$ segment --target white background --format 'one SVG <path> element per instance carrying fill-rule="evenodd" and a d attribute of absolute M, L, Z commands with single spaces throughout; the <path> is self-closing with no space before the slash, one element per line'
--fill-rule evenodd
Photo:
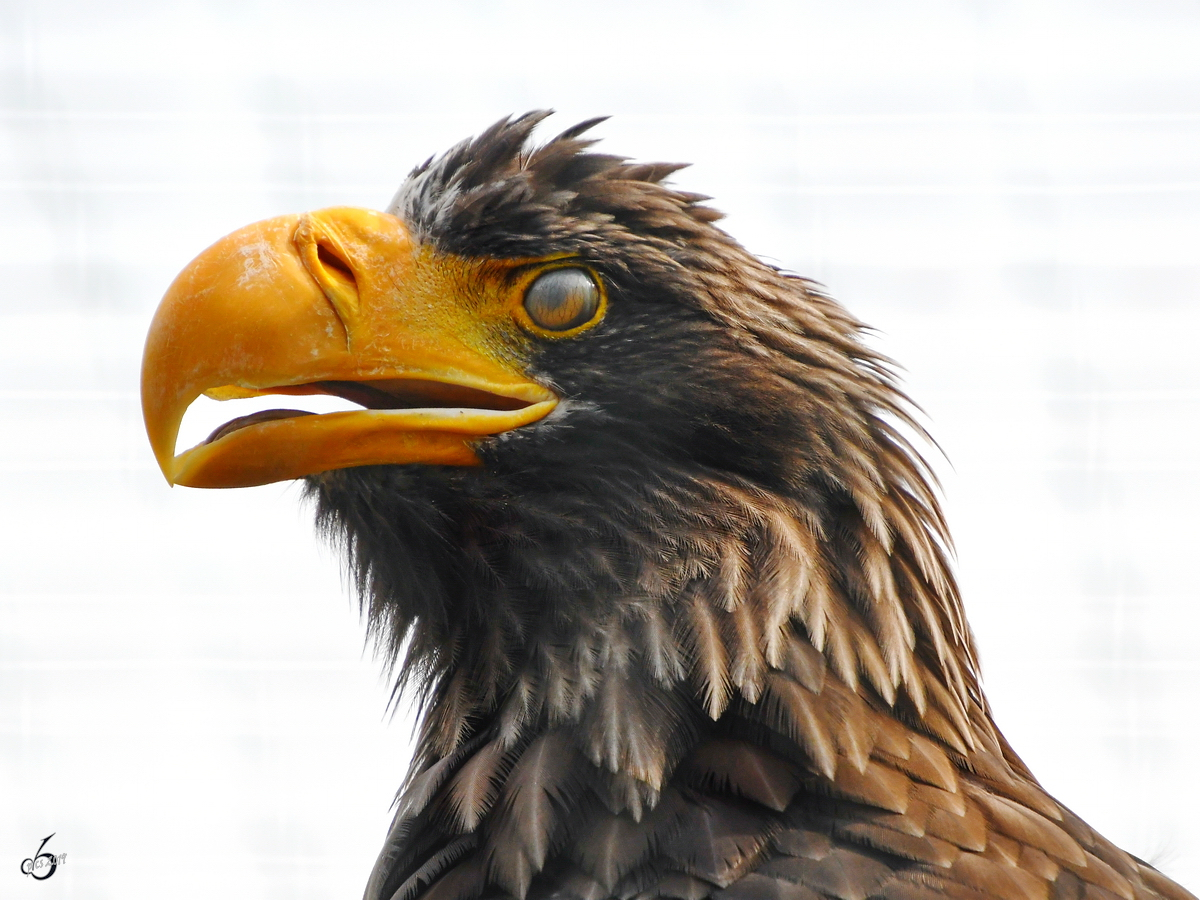
<path fill-rule="evenodd" d="M 878 332 L 877 345 L 907 368 L 907 383 L 951 463 L 940 462 L 967 602 L 998 723 L 1049 789 L 1111 838 L 1200 890 L 1198 595 L 1200 366 L 1200 5 L 1194 2 L 1080 2 L 478 3 L 6 2 L 0 2 L 0 897 L 55 898 L 324 898 L 360 896 L 406 763 L 409 716 L 386 717 L 388 688 L 371 659 L 335 557 L 319 545 L 294 485 L 211 492 L 166 488 L 142 435 L 136 387 L 142 339 L 156 302 L 176 272 L 214 239 L 252 220 L 337 203 L 383 207 L 410 166 L 508 113 L 549 106 L 561 111 L 545 131 L 605 113 L 604 149 L 642 159 L 694 161 L 676 183 L 714 196 L 730 231 L 763 257 L 818 279 Z M 47 834 L 68 863 L 40 885 L 18 874 L 19 865 Z"/>

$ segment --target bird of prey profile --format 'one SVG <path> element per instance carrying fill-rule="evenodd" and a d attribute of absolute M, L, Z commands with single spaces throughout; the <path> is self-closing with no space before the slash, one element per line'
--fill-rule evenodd
<path fill-rule="evenodd" d="M 809 281 L 764 264 L 713 224 L 720 213 L 665 181 L 679 165 L 639 164 L 591 150 L 587 121 L 540 145 L 530 135 L 544 113 L 504 120 L 413 170 L 386 213 L 340 207 L 265 221 L 225 237 L 190 264 L 169 289 L 149 332 L 142 375 L 146 429 L 170 483 L 229 488 L 303 477 L 321 530 L 345 550 L 373 639 L 421 704 L 417 752 L 365 893 L 368 900 L 704 900 L 1000 900 L 1195 900 L 1189 892 L 1101 836 L 1045 792 L 993 724 L 948 555 L 949 539 L 929 470 L 905 435 L 921 433 L 885 359 L 863 344 L 861 323 Z M 233 419 L 192 450 L 175 448 L 182 415 L 201 394 L 222 400 L 283 394 L 282 408 Z M 362 409 L 316 415 L 302 409 L 307 394 L 339 395 Z"/>

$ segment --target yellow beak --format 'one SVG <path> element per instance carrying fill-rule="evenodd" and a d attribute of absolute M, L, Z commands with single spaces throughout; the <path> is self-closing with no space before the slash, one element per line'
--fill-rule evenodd
<path fill-rule="evenodd" d="M 414 244 L 398 217 L 366 210 L 338 208 L 258 222 L 219 241 L 190 264 L 169 288 L 151 324 L 143 359 L 142 398 L 146 428 L 159 465 L 170 483 L 201 487 L 237 487 L 269 483 L 352 466 L 407 463 L 479 465 L 473 442 L 537 421 L 556 407 L 556 396 L 515 368 L 512 351 L 495 340 L 468 301 L 462 272 Z M 275 394 L 336 394 L 371 408 L 319 415 L 281 409 L 233 420 L 200 445 L 176 455 L 176 441 L 185 410 L 203 393 L 220 400 Z"/>

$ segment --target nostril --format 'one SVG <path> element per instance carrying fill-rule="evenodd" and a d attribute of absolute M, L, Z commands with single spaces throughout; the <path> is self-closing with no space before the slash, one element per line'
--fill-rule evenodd
<path fill-rule="evenodd" d="M 317 241 L 317 258 L 322 267 L 353 285 L 356 281 L 354 274 L 347 262 L 340 257 L 334 249 L 323 242 Z"/>
<path fill-rule="evenodd" d="M 340 229 L 336 211 L 300 215 L 293 237 L 294 245 L 304 267 L 326 296 L 345 333 L 347 347 L 359 312 L 360 292 L 358 277 L 364 270 L 355 266 L 359 258 L 346 247 L 344 229 Z"/>
<path fill-rule="evenodd" d="M 300 216 L 293 239 L 301 262 L 326 296 L 346 331 L 347 341 L 358 311 L 360 301 L 358 280 L 351 256 L 342 245 L 335 230 L 313 213 Z"/>

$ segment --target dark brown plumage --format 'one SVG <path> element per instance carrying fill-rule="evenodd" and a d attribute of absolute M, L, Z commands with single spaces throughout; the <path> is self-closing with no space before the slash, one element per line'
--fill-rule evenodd
<path fill-rule="evenodd" d="M 861 343 L 861 324 L 810 282 L 763 264 L 712 224 L 720 214 L 663 182 L 678 166 L 634 164 L 588 151 L 587 122 L 536 148 L 529 138 L 542 113 L 501 122 L 413 172 L 392 205 L 420 245 L 454 257 L 511 259 L 568 256 L 600 274 L 610 301 L 602 322 L 578 336 L 525 342 L 511 351 L 532 377 L 563 399 L 550 417 L 478 445 L 483 467 L 379 466 L 337 469 L 308 478 L 321 526 L 348 551 L 373 636 L 422 705 L 417 757 L 366 892 L 369 900 L 475 900 L 479 898 L 650 898 L 753 900 L 996 898 L 1185 900 L 1193 895 L 1104 839 L 1044 792 L 992 723 L 947 552 L 949 540 L 930 472 L 905 436 L 921 433 L 886 361 Z"/>

